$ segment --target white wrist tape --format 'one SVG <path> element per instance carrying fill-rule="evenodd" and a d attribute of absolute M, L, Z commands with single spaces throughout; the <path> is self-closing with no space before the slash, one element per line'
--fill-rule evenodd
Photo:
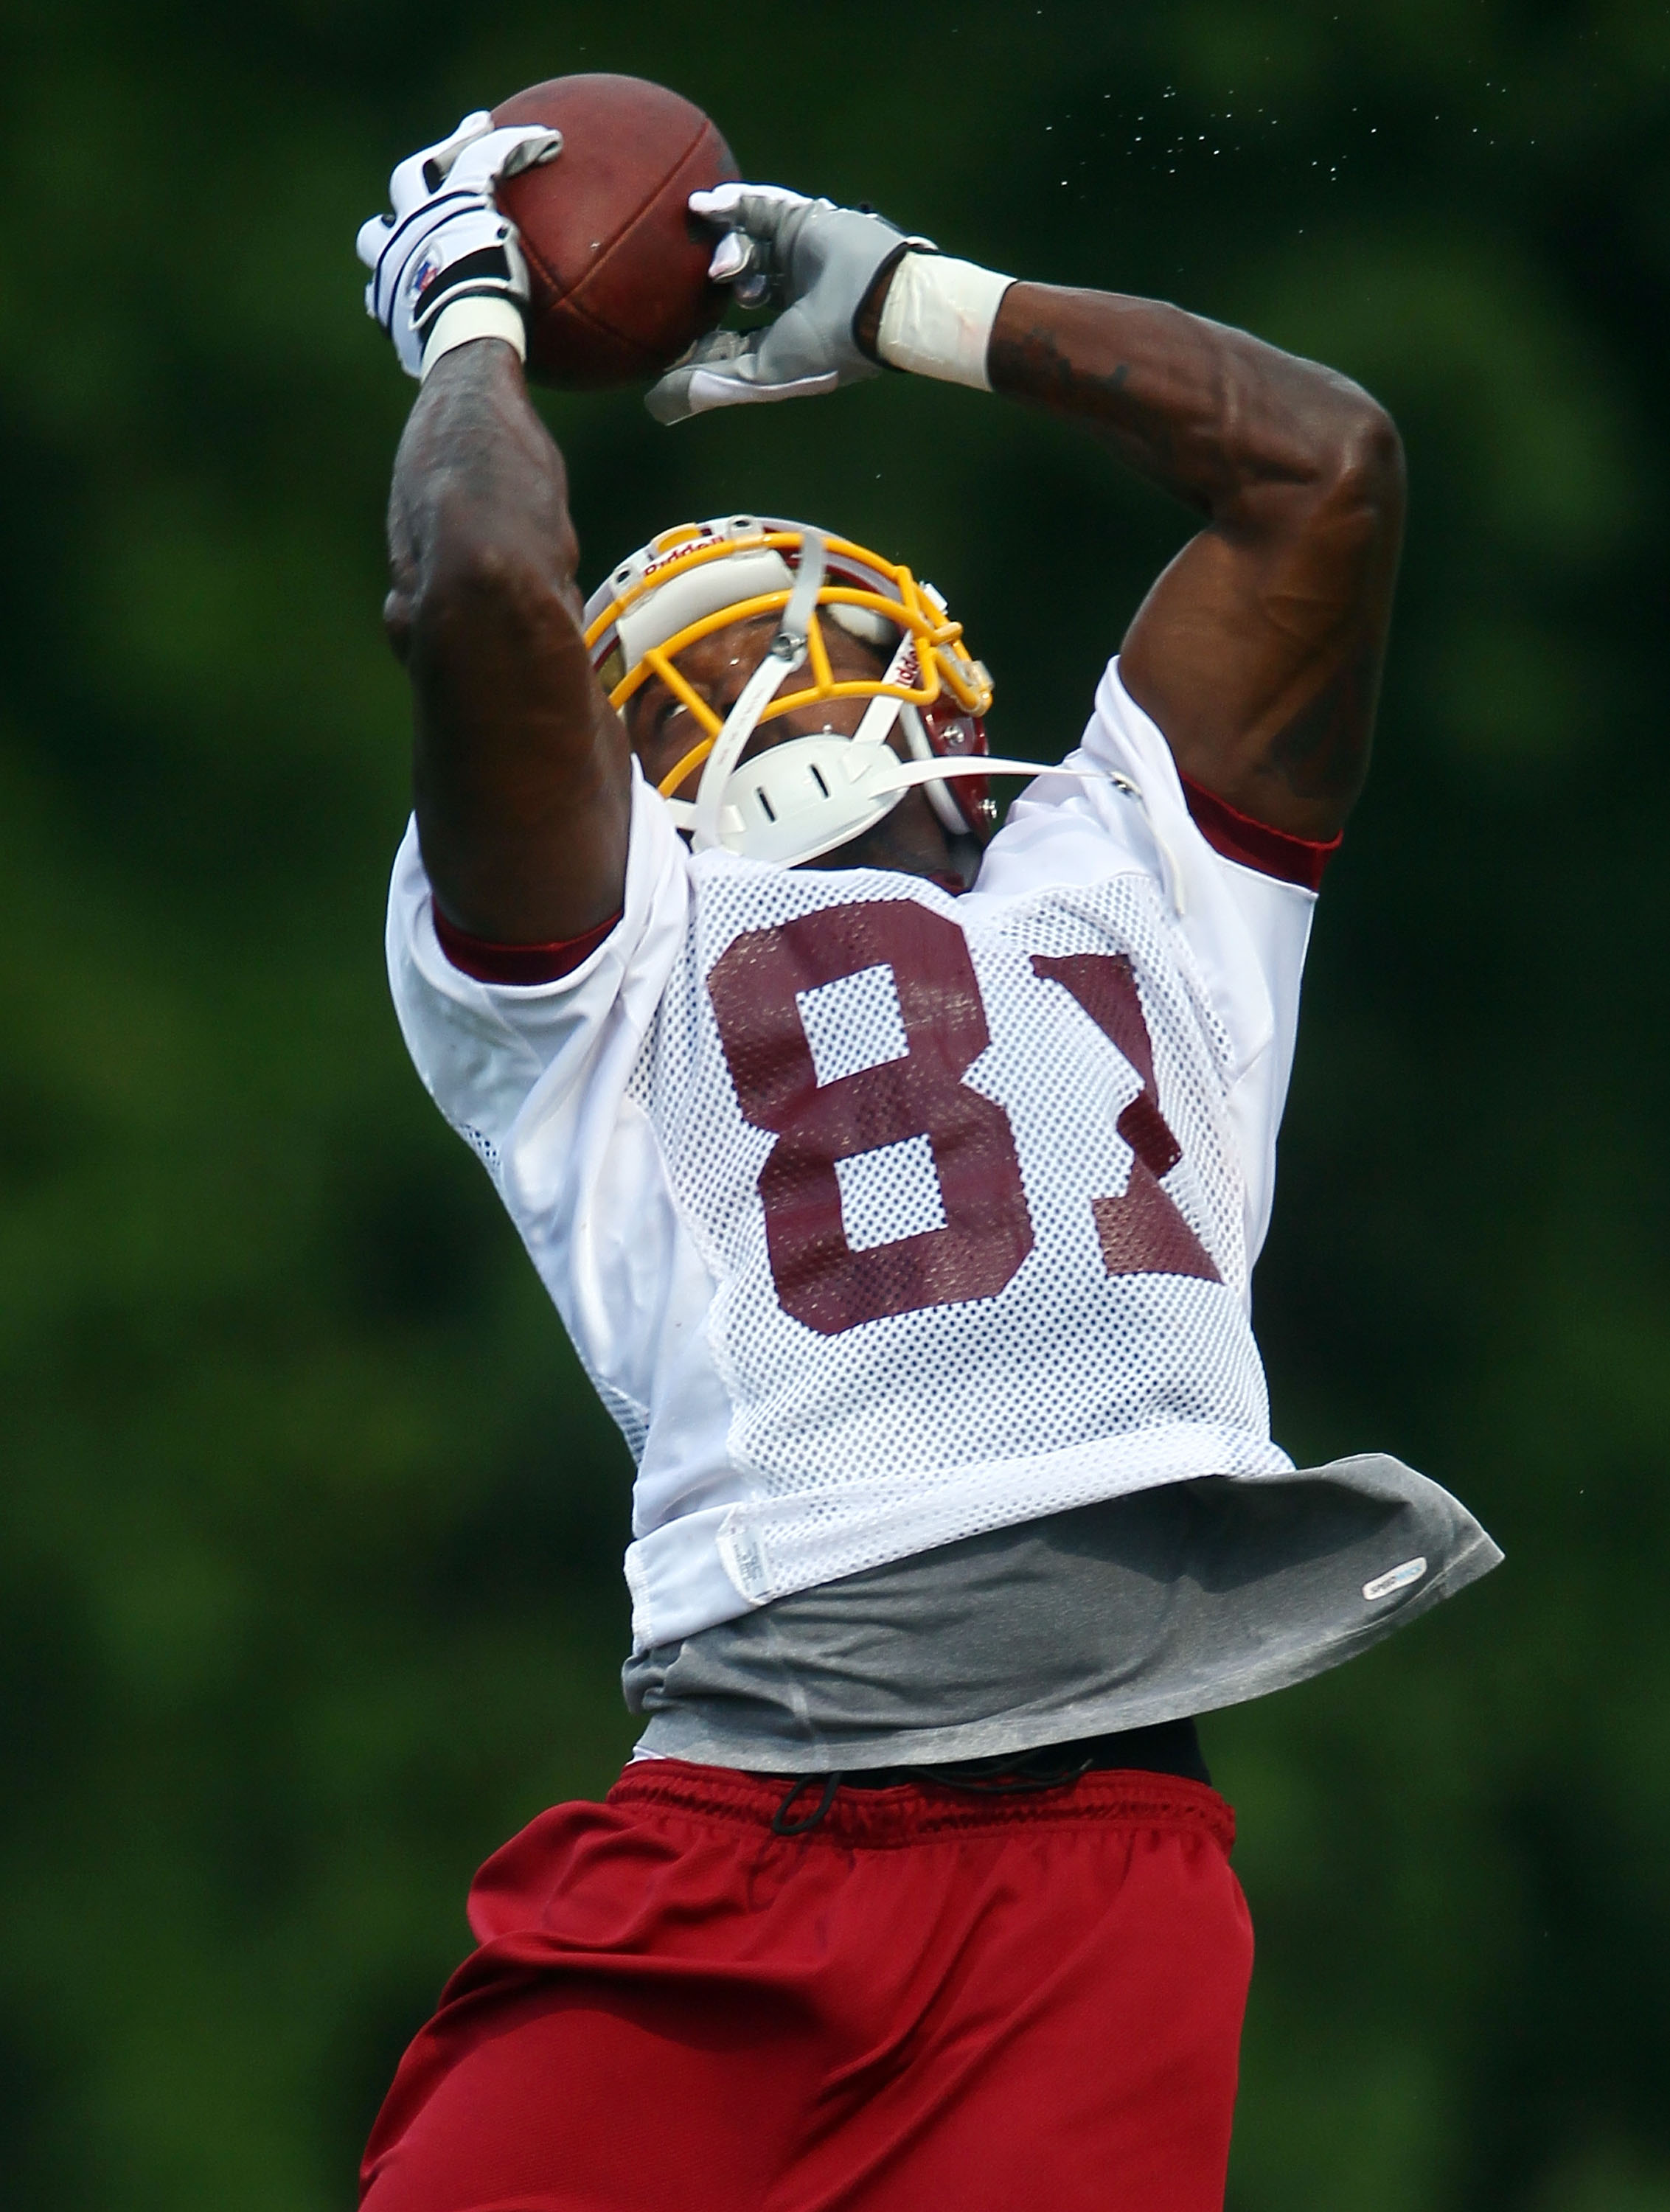
<path fill-rule="evenodd" d="M 890 284 L 879 323 L 876 349 L 883 361 L 895 368 L 983 390 L 991 390 L 986 357 L 1000 300 L 1015 280 L 968 262 L 933 254 L 910 252 L 900 262 Z"/>
<path fill-rule="evenodd" d="M 477 295 L 462 298 L 444 307 L 436 320 L 423 352 L 421 374 L 425 380 L 437 362 L 447 352 L 483 337 L 501 339 L 513 346 L 520 360 L 526 360 L 526 332 L 520 308 L 505 296 Z"/>

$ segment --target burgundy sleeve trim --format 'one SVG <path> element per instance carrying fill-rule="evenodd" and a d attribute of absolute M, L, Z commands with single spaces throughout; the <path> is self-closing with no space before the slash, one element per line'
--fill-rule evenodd
<path fill-rule="evenodd" d="M 1303 839 L 1259 822 L 1236 809 L 1180 772 L 1181 781 L 1190 814 L 1210 845 L 1223 856 L 1281 880 L 1314 890 L 1319 890 L 1327 863 L 1342 843 L 1343 831 L 1326 842 Z"/>
<path fill-rule="evenodd" d="M 432 915 L 436 938 L 451 964 L 477 980 L 491 983 L 526 986 L 556 981 L 578 968 L 615 928 L 622 919 L 621 912 L 573 939 L 537 945 L 505 945 L 479 939 L 452 925 L 432 898 Z"/>

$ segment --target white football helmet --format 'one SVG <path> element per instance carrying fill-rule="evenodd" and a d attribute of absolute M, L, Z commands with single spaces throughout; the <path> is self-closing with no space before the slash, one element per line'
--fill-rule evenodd
<path fill-rule="evenodd" d="M 940 593 L 904 568 L 849 541 L 794 522 L 740 515 L 667 530 L 621 564 L 586 604 L 586 642 L 602 684 L 617 710 L 653 675 L 677 696 L 703 732 L 659 786 L 696 850 L 717 847 L 786 867 L 834 850 L 886 816 L 908 789 L 920 785 L 947 830 L 987 838 L 997 823 L 986 779 L 993 769 L 1032 776 L 1041 772 L 1035 763 L 990 759 L 982 721 L 993 692 L 986 666 L 968 655 Z M 677 666 L 680 652 L 732 622 L 775 613 L 779 627 L 767 653 L 723 721 Z M 788 739 L 741 763 L 749 740 L 760 725 L 807 705 L 852 696 L 870 701 L 853 735 L 826 730 Z M 889 657 L 876 678 L 836 679 L 819 623 L 823 614 Z M 693 802 L 672 797 L 699 766 L 703 774 Z M 896 721 L 910 757 L 902 760 L 887 741 Z M 805 666 L 808 682 L 790 690 L 786 679 Z"/>

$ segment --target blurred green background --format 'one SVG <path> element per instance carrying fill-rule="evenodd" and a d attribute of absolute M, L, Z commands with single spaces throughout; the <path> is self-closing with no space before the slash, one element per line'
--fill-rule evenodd
<path fill-rule="evenodd" d="M 631 1736 L 618 1696 L 628 1468 L 473 1158 L 434 1115 L 403 1057 L 380 972 L 382 892 L 406 807 L 403 685 L 380 636 L 381 501 L 410 389 L 361 313 L 352 238 L 397 158 L 527 81 L 616 67 L 671 81 L 717 116 L 748 172 L 877 204 L 956 251 L 1025 275 L 1162 295 L 1339 365 L 1391 404 L 1410 451 L 1413 515 L 1375 777 L 1323 902 L 1260 1314 L 1279 1437 L 1300 1460 L 1389 1448 L 1462 1493 L 1509 1554 L 1480 1590 L 1345 1671 L 1207 1726 L 1260 1937 L 1230 2193 L 1235 2212 L 1664 2212 L 1670 2205 L 1670 1696 L 1666 988 L 1666 341 L 1670 247 L 1670 7 L 1407 0 L 699 11 L 275 0 L 242 9 L 62 0 L 0 21 L 0 901 L 5 948 L 0 1022 L 0 2170 L 13 2207 L 314 2212 L 350 2202 L 356 2151 L 398 2053 L 467 1942 L 461 1904 L 474 1864 L 544 1803 L 605 1787 Z M 591 575 L 669 520 L 753 505 L 824 518 L 940 582 L 999 677 L 1001 745 L 1060 750 L 1139 594 L 1189 525 L 1087 442 L 978 395 L 890 378 L 836 400 L 658 431 L 633 393 L 554 401 Z"/>

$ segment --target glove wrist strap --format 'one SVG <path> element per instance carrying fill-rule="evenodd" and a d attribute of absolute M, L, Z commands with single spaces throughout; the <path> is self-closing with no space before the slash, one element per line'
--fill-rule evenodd
<path fill-rule="evenodd" d="M 498 338 L 512 345 L 520 361 L 526 357 L 526 334 L 523 312 L 515 302 L 502 295 L 477 295 L 463 297 L 446 305 L 437 318 L 423 350 L 421 374 L 425 380 L 439 360 L 448 352 L 479 338 Z"/>
<path fill-rule="evenodd" d="M 894 368 L 989 392 L 987 355 L 998 308 L 1013 278 L 943 255 L 908 251 L 898 264 L 884 304 L 877 337 L 877 352 L 883 362 Z"/>

